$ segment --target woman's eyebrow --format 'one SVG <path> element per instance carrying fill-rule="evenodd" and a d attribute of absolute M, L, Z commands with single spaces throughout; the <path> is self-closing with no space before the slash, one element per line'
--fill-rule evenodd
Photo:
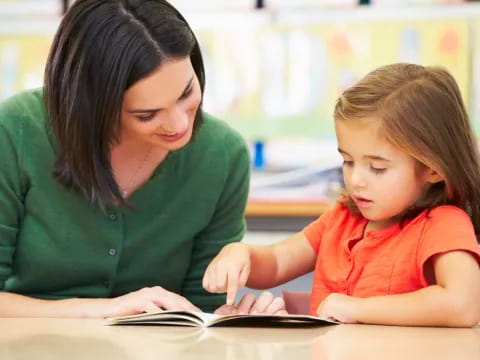
<path fill-rule="evenodd" d="M 163 110 L 163 108 L 155 108 L 151 109 L 139 109 L 129 110 L 126 112 L 131 113 L 154 113 Z M 188 82 L 182 93 L 179 97 L 178 99 L 180 99 L 185 96 L 188 91 L 190 90 L 194 77 L 193 75 L 190 80 Z"/>

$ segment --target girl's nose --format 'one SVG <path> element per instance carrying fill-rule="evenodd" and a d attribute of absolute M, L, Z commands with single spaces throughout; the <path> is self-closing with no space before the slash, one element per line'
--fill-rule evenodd
<path fill-rule="evenodd" d="M 352 187 L 357 188 L 362 188 L 366 186 L 366 182 L 365 177 L 362 171 L 362 169 L 356 168 L 354 168 L 351 173 L 350 179 L 350 183 Z"/>

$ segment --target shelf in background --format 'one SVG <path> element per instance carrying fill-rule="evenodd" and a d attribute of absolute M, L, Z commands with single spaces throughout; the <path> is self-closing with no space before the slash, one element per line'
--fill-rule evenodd
<path fill-rule="evenodd" d="M 283 202 L 261 201 L 250 200 L 247 204 L 246 213 L 247 230 L 252 231 L 265 231 L 298 232 L 311 222 L 318 218 L 321 214 L 329 208 L 331 204 L 324 202 L 301 202 L 287 201 Z"/>
<path fill-rule="evenodd" d="M 314 216 L 317 217 L 322 214 L 325 210 L 329 208 L 331 204 L 326 202 L 300 201 L 261 201 L 251 200 L 247 202 L 246 215 L 249 216 L 306 216 L 310 217 Z"/>

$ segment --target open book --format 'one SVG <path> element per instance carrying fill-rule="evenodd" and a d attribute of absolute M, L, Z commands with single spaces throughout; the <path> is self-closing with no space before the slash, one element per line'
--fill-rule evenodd
<path fill-rule="evenodd" d="M 185 326 L 210 327 L 213 326 L 252 326 L 271 327 L 294 326 L 317 326 L 337 324 L 337 322 L 329 319 L 306 315 L 218 315 L 209 313 L 185 311 L 162 311 L 158 312 L 109 318 L 106 319 L 108 325 L 132 325 L 136 324 L 143 325 L 162 325 Z"/>

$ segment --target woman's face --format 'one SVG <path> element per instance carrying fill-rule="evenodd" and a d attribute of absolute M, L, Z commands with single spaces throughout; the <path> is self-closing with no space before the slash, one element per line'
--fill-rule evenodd
<path fill-rule="evenodd" d="M 194 119 L 202 97 L 200 86 L 189 57 L 167 60 L 156 70 L 150 75 L 133 84 L 124 94 L 121 115 L 121 141 L 139 141 L 169 151 L 180 149 L 188 143 L 192 135 Z"/>

